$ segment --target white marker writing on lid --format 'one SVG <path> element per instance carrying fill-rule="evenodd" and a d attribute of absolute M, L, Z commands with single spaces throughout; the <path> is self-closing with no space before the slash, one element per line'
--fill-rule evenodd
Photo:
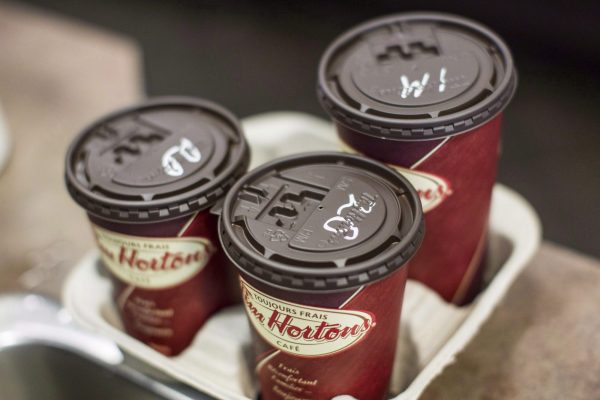
<path fill-rule="evenodd" d="M 426 88 L 426 86 L 429 82 L 430 74 L 426 72 L 423 75 L 420 81 L 417 80 L 410 82 L 408 77 L 406 75 L 402 75 L 400 79 L 401 80 L 402 88 L 401 97 L 406 98 L 412 95 L 416 98 L 420 97 Z M 440 70 L 439 79 L 438 92 L 441 93 L 445 91 L 446 87 L 446 76 L 447 70 L 444 66 Z"/>
<path fill-rule="evenodd" d="M 179 145 L 173 146 L 166 150 L 162 157 L 162 167 L 166 174 L 170 176 L 179 176 L 183 175 L 184 171 L 183 167 L 179 161 L 175 157 L 176 153 L 180 155 L 190 163 L 198 163 L 201 159 L 201 153 L 197 147 L 187 138 L 181 138 Z"/>
<path fill-rule="evenodd" d="M 442 67 L 440 71 L 440 75 L 439 82 L 440 82 L 438 90 L 441 93 L 445 91 L 446 85 L 446 80 L 445 78 L 447 70 L 445 67 Z"/>
<path fill-rule="evenodd" d="M 359 231 L 358 227 L 356 227 L 353 219 L 348 216 L 344 217 L 341 216 L 343 210 L 350 207 L 360 207 L 359 209 L 362 213 L 367 214 L 371 213 L 377 202 L 370 202 L 367 209 L 357 201 L 353 193 L 349 194 L 348 203 L 343 204 L 337 209 L 336 213 L 337 215 L 328 219 L 323 225 L 324 229 L 331 232 L 338 233 L 341 231 L 344 233 L 343 238 L 346 240 L 354 240 L 358 237 Z M 329 225 L 334 222 L 340 222 L 336 228 Z M 346 234 L 351 231 L 351 236 Z"/>
<path fill-rule="evenodd" d="M 429 73 L 425 73 L 420 81 L 416 80 L 411 83 L 406 75 L 401 75 L 401 82 L 403 86 L 401 96 L 402 98 L 406 98 L 412 94 L 414 90 L 414 97 L 417 98 L 421 95 L 425 88 L 425 86 L 428 82 L 429 78 Z"/>

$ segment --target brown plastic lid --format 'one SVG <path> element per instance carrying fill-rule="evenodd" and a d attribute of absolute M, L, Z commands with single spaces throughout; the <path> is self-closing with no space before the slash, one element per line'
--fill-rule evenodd
<path fill-rule="evenodd" d="M 383 278 L 404 265 L 417 250 L 423 238 L 424 230 L 421 203 L 415 190 L 404 177 L 381 163 L 358 156 L 339 153 L 304 153 L 276 160 L 255 169 L 240 179 L 225 198 L 220 221 L 220 238 L 226 253 L 238 268 L 255 279 L 280 288 L 307 291 L 332 291 L 348 289 L 370 283 Z"/>
<path fill-rule="evenodd" d="M 66 158 L 66 183 L 69 192 L 76 202 L 94 215 L 117 221 L 146 222 L 173 218 L 208 208 L 218 199 L 222 197 L 233 184 L 247 169 L 249 161 L 249 150 L 237 119 L 225 109 L 209 101 L 183 97 L 164 97 L 153 99 L 142 104 L 115 112 L 95 122 L 80 133 L 69 148 Z"/>
<path fill-rule="evenodd" d="M 342 35 L 331 44 L 321 59 L 318 74 L 318 92 L 320 101 L 327 112 L 341 124 L 366 135 L 387 139 L 406 140 L 421 140 L 449 136 L 469 130 L 493 118 L 508 104 L 516 88 L 516 75 L 511 54 L 504 42 L 494 33 L 480 24 L 460 17 L 435 13 L 409 13 L 383 17 L 358 26 Z"/>

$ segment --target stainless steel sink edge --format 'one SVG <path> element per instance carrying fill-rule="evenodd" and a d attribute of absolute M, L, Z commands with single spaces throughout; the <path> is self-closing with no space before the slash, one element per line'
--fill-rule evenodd
<path fill-rule="evenodd" d="M 26 293 L 11 293 L 0 295 L 0 355 L 11 353 L 26 353 L 28 348 L 59 349 L 80 359 L 92 363 L 102 371 L 119 377 L 119 382 L 124 381 L 140 387 L 140 392 L 151 393 L 153 397 L 174 400 L 210 399 L 211 398 L 185 385 L 172 382 L 163 382 L 144 372 L 148 370 L 148 366 L 140 366 L 138 362 L 125 354 L 111 341 L 79 327 L 66 310 L 57 302 L 41 295 Z M 9 375 L 23 376 L 34 371 L 10 371 L 0 368 L 0 376 L 4 370 L 7 379 L 11 379 L 14 386 L 14 380 Z M 4 398 L 3 388 L 7 385 L 0 385 L 0 398 Z M 59 364 L 52 373 L 61 373 Z M 28 394 L 22 394 L 21 399 L 29 398 Z M 28 393 L 25 388 L 17 393 Z M 14 396 L 15 389 L 9 395 Z M 26 360 L 23 365 L 28 368 Z"/>

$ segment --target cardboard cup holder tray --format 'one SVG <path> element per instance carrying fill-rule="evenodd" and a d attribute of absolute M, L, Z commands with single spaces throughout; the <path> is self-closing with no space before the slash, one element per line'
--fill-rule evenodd
<path fill-rule="evenodd" d="M 489 258 L 485 272 L 486 288 L 469 306 L 459 307 L 446 303 L 436 294 L 417 282 L 408 280 L 402 313 L 401 328 L 389 398 L 397 400 L 417 399 L 431 381 L 454 361 L 455 357 L 472 339 L 536 251 L 540 241 L 541 229 L 536 213 L 526 201 L 515 192 L 501 185 L 494 187 L 490 220 L 490 245 Z M 224 309 L 209 319 L 196 336 L 192 344 L 177 357 L 167 358 L 123 332 L 112 300 L 110 282 L 99 266 L 98 253 L 93 251 L 76 266 L 65 285 L 63 296 L 66 307 L 77 321 L 89 329 L 111 339 L 125 352 L 157 375 L 157 379 L 177 381 L 217 399 L 256 399 L 257 387 L 252 372 L 249 328 L 241 305 Z M 304 114 L 288 112 L 275 112 L 247 118 L 243 124 L 252 152 L 251 168 L 276 157 L 307 151 L 338 150 L 339 144 L 332 125 L 320 119 Z"/>

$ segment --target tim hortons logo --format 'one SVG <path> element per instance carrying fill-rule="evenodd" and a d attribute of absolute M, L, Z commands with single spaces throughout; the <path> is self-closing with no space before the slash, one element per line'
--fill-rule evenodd
<path fill-rule="evenodd" d="M 449 182 L 445 179 L 436 175 L 415 170 L 394 166 L 392 167 L 402 174 L 415 188 L 420 198 L 424 213 L 429 212 L 438 206 L 452 194 L 452 190 Z"/>
<path fill-rule="evenodd" d="M 335 309 L 312 307 L 293 303 L 272 297 L 254 288 L 241 278 L 240 280 L 243 298 L 246 310 L 251 323 L 260 336 L 275 348 L 289 354 L 304 357 L 317 357 L 326 356 L 347 350 L 363 340 L 376 325 L 375 316 L 365 311 Z"/>
<path fill-rule="evenodd" d="M 174 286 L 186 281 L 203 269 L 214 250 L 211 242 L 204 238 L 192 237 L 157 238 L 141 237 L 120 234 L 93 225 L 93 230 L 101 253 L 101 257 L 106 267 L 118 278 L 127 283 L 138 287 L 150 289 L 159 289 Z"/>

